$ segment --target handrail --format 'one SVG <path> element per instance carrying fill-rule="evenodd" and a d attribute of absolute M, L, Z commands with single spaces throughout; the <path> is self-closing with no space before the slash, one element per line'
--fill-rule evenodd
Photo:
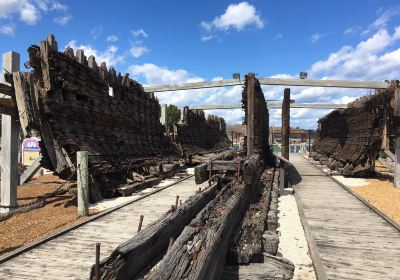
<path fill-rule="evenodd" d="M 288 160 L 279 155 L 275 153 L 272 154 L 279 159 L 281 161 L 285 163 L 289 166 L 293 164 Z"/>

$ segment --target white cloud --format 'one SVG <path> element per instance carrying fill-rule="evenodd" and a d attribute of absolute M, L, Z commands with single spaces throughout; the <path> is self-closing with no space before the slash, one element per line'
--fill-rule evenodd
<path fill-rule="evenodd" d="M 130 52 L 133 57 L 137 58 L 143 55 L 149 51 L 148 48 L 147 48 L 143 46 L 135 46 L 131 48 L 130 47 Z"/>
<path fill-rule="evenodd" d="M 389 21 L 395 16 L 396 16 L 400 14 L 400 6 L 396 6 L 386 10 L 381 9 L 377 12 L 381 13 L 380 17 L 376 19 L 373 23 L 368 26 L 368 28 L 361 32 L 361 35 L 367 35 L 371 33 L 372 32 L 386 28 Z"/>
<path fill-rule="evenodd" d="M 20 20 L 29 25 L 34 25 L 40 20 L 41 16 L 41 12 L 56 11 L 67 11 L 68 7 L 56 1 L 46 0 L 0 0 L 0 19 L 11 19 L 14 14 L 18 14 Z"/>
<path fill-rule="evenodd" d="M 319 33 L 315 33 L 310 37 L 310 41 L 313 43 L 316 43 L 317 42 L 323 38 L 328 36 L 331 34 L 329 33 L 325 33 L 321 34 Z"/>
<path fill-rule="evenodd" d="M 16 29 L 15 25 L 11 24 L 7 24 L 0 26 L 0 33 L 6 35 L 14 37 L 15 35 L 15 29 Z"/>
<path fill-rule="evenodd" d="M 67 47 L 68 46 L 72 48 L 76 51 L 76 49 L 83 49 L 84 51 L 85 56 L 88 57 L 91 55 L 95 56 L 97 64 L 99 64 L 102 62 L 106 62 L 107 66 L 115 66 L 115 65 L 123 63 L 125 61 L 125 57 L 123 55 L 119 55 L 117 54 L 118 48 L 117 46 L 112 46 L 108 47 L 105 51 L 100 51 L 94 48 L 90 45 L 78 45 L 76 41 L 77 40 L 72 40 L 65 46 Z"/>
<path fill-rule="evenodd" d="M 201 41 L 204 42 L 212 40 L 212 39 L 216 37 L 212 35 L 203 35 L 205 36 L 201 36 Z"/>
<path fill-rule="evenodd" d="M 24 1 L 24 2 L 20 11 L 20 19 L 29 25 L 34 25 L 40 18 L 40 13 L 34 5 L 27 1 Z"/>
<path fill-rule="evenodd" d="M 92 38 L 93 39 L 95 40 L 96 39 L 102 34 L 103 30 L 103 25 L 100 25 L 95 27 L 90 31 Z"/>
<path fill-rule="evenodd" d="M 70 15 L 65 15 L 67 16 L 58 17 L 54 18 L 54 22 L 62 26 L 68 25 L 67 24 L 72 18 L 72 16 Z"/>
<path fill-rule="evenodd" d="M 113 42 L 118 41 L 119 38 L 115 35 L 111 35 L 107 37 L 106 40 L 108 42 Z"/>
<path fill-rule="evenodd" d="M 147 38 L 148 36 L 148 35 L 141 27 L 140 29 L 134 30 L 131 31 L 131 34 L 135 37 L 142 37 Z"/>
<path fill-rule="evenodd" d="M 359 26 L 352 26 L 354 27 L 350 27 L 344 30 L 343 33 L 343 34 L 347 36 L 352 35 L 354 35 L 358 33 L 359 31 L 360 33 L 361 27 Z"/>
<path fill-rule="evenodd" d="M 396 28 L 395 32 L 391 36 L 384 28 L 365 40 L 360 42 L 356 47 L 348 46 L 344 46 L 338 51 L 329 55 L 327 59 L 315 62 L 311 67 L 311 76 L 320 76 L 335 79 L 351 79 L 378 80 L 393 79 L 400 76 L 400 62 L 390 61 L 389 57 L 396 59 L 400 49 L 389 51 L 387 49 L 400 39 L 400 29 Z"/>
<path fill-rule="evenodd" d="M 140 65 L 131 65 L 128 69 L 128 71 L 133 78 L 140 79 L 145 83 L 151 85 L 163 84 L 178 83 L 187 82 L 204 81 L 199 77 L 195 76 L 191 74 L 187 71 L 182 69 L 174 70 L 164 67 L 149 63 L 147 63 Z"/>
<path fill-rule="evenodd" d="M 212 29 L 223 30 L 235 29 L 240 32 L 249 26 L 254 26 L 259 29 L 261 29 L 264 27 L 264 23 L 260 16 L 255 7 L 247 2 L 242 2 L 237 4 L 230 4 L 227 8 L 224 14 L 218 16 L 213 20 L 209 22 L 205 21 L 201 22 L 200 26 L 206 31 L 211 31 Z"/>
<path fill-rule="evenodd" d="M 279 33 L 275 35 L 274 40 L 279 40 L 283 38 L 283 35 L 280 33 Z"/>

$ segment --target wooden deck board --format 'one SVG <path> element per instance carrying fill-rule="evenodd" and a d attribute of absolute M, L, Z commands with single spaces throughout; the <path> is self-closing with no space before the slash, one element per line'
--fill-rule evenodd
<path fill-rule="evenodd" d="M 135 235 L 137 230 L 140 215 L 144 215 L 143 228 L 156 220 L 170 209 L 170 205 L 175 204 L 176 195 L 179 195 L 179 199 L 184 201 L 196 192 L 200 186 L 203 188 L 208 184 L 207 182 L 201 185 L 195 185 L 194 181 L 194 177 L 163 190 L 141 200 L 128 205 L 107 215 L 82 226 L 43 244 L 8 261 L 0 265 L 0 279 L 88 279 L 91 265 L 94 263 L 95 255 L 95 242 L 101 242 L 101 258 L 108 256 L 118 245 Z M 175 180 L 166 180 L 171 184 Z"/>
<path fill-rule="evenodd" d="M 329 279 L 400 279 L 400 233 L 382 218 L 318 169 L 304 158 L 296 154 L 291 154 L 290 159 L 303 179 L 295 187 L 295 191 L 298 198 L 297 203 L 301 203 L 304 213 L 304 219 L 311 231 L 312 236 L 316 244 L 325 271 Z"/>

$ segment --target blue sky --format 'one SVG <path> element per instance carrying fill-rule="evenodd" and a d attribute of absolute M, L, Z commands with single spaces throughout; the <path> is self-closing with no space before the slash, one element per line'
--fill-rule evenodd
<path fill-rule="evenodd" d="M 396 79 L 400 78 L 400 27 L 400 7 L 396 1 L 371 0 L 333 1 L 263 1 L 259 0 L 235 1 L 126 1 L 0 0 L 0 53 L 12 50 L 21 53 L 21 61 L 27 61 L 27 49 L 30 44 L 37 44 L 50 33 L 55 35 L 61 50 L 68 45 L 74 48 L 83 48 L 87 55 L 94 54 L 98 62 L 105 61 L 119 71 L 126 72 L 143 84 L 158 84 L 231 78 L 232 73 L 239 72 L 243 77 L 246 72 L 255 72 L 260 77 L 297 77 L 300 71 L 308 71 L 310 78 L 325 78 L 375 80 Z M 172 103 L 178 106 L 204 104 L 240 103 L 241 87 L 233 87 L 158 94 L 161 103 Z M 370 92 L 365 90 L 346 90 L 311 88 L 292 88 L 292 98 L 297 102 L 346 103 L 361 95 Z M 317 119 L 328 111 L 315 111 L 304 109 L 292 110 L 292 125 L 307 128 L 315 128 Z M 212 112 L 226 118 L 229 123 L 239 123 L 243 115 L 240 110 Z M 283 87 L 263 87 L 267 99 L 282 99 Z M 272 110 L 275 123 L 280 123 L 279 110 Z"/>

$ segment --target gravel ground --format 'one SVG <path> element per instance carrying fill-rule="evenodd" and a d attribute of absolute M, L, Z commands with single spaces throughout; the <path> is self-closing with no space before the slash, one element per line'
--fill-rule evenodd
<path fill-rule="evenodd" d="M 315 273 L 313 268 L 312 261 L 309 255 L 308 247 L 306 239 L 299 215 L 295 198 L 292 189 L 285 189 L 285 192 L 279 197 L 279 211 L 278 215 L 279 219 L 279 226 L 278 230 L 280 235 L 278 253 L 295 264 L 295 270 L 293 279 L 302 280 L 312 280 L 316 279 Z"/>
<path fill-rule="evenodd" d="M 48 199 L 46 205 L 41 208 L 31 210 L 25 213 L 17 214 L 6 220 L 0 223 L 0 255 L 15 249 L 28 243 L 43 237 L 55 231 L 65 227 L 85 218 L 77 216 L 77 208 L 73 199 L 73 195 L 69 194 L 63 194 Z M 37 200 L 37 198 L 50 193 L 57 189 L 60 184 L 64 181 L 53 175 L 45 175 L 29 181 L 30 182 L 18 187 L 17 192 L 19 205 L 25 205 Z"/>
<path fill-rule="evenodd" d="M 353 191 L 368 201 L 385 214 L 399 224 L 400 224 L 400 188 L 394 188 L 392 180 L 376 179 L 365 179 L 369 182 L 366 186 L 354 187 L 351 188 Z"/>

